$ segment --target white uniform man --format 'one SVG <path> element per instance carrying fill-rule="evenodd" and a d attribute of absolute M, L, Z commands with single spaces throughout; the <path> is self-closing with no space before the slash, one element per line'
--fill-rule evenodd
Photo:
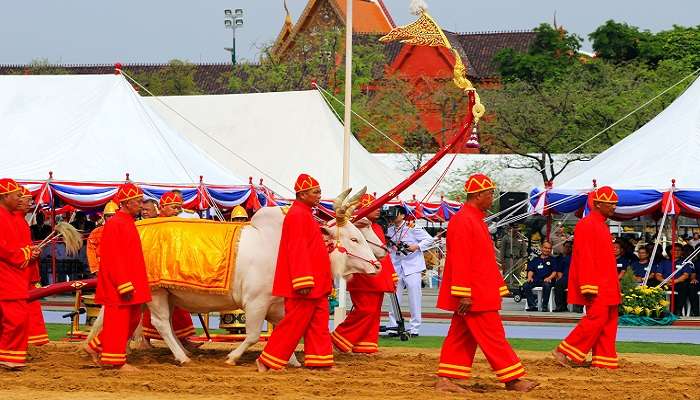
<path fill-rule="evenodd" d="M 386 237 L 392 261 L 399 278 L 397 285 L 397 297 L 400 305 L 403 292 L 407 288 L 411 319 L 406 329 L 413 336 L 418 336 L 421 323 L 422 273 L 426 268 L 423 252 L 432 247 L 435 241 L 423 228 L 412 227 L 405 221 L 406 211 L 402 206 L 396 206 L 396 216 L 393 222 L 388 228 Z M 397 323 L 394 315 L 390 312 L 387 330 L 391 333 L 397 329 Z"/>

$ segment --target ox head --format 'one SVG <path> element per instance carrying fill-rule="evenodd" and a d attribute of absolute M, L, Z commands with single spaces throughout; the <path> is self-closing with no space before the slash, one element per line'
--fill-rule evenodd
<path fill-rule="evenodd" d="M 336 198 L 334 205 L 336 216 L 334 223 L 324 226 L 323 231 L 326 240 L 333 243 L 334 247 L 330 255 L 331 267 L 335 275 L 346 277 L 356 273 L 375 275 L 379 273 L 381 266 L 362 232 L 350 222 L 353 212 L 361 196 L 365 193 L 366 187 L 354 195 L 348 198 L 352 189 L 347 189 Z"/>

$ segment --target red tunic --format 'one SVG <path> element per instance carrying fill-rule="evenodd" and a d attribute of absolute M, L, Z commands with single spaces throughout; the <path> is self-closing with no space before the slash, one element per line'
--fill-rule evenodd
<path fill-rule="evenodd" d="M 456 311 L 461 298 L 471 297 L 472 301 L 471 311 L 496 311 L 501 309 L 501 297 L 509 293 L 496 262 L 494 246 L 487 227 L 483 220 L 484 213 L 472 205 L 466 204 L 451 218 L 447 232 L 447 253 L 445 266 L 437 304 L 438 308 L 449 311 Z"/>
<path fill-rule="evenodd" d="M 621 294 L 621 287 L 617 276 L 616 259 L 614 252 L 613 240 L 604 216 L 594 209 L 589 215 L 578 222 L 574 232 L 575 242 L 570 267 L 568 285 L 568 302 L 572 304 L 587 304 L 584 294 L 596 294 L 595 301 L 605 305 L 615 305 L 620 304 Z"/>
<path fill-rule="evenodd" d="M 31 235 L 31 231 L 29 226 L 25 218 L 25 214 L 21 212 L 15 212 L 14 216 L 18 231 L 22 234 L 22 240 L 28 243 L 32 243 Z M 28 265 L 25 271 L 27 275 L 30 284 L 36 283 L 40 281 L 39 266 L 39 260 L 31 260 Z"/>
<path fill-rule="evenodd" d="M 101 256 L 101 262 L 95 298 L 96 303 L 106 305 L 131 305 L 149 302 L 151 298 L 145 264 L 140 238 L 134 223 L 134 219 L 127 213 L 120 210 L 105 224 L 100 246 Z M 122 295 L 131 291 L 133 295 L 129 301 L 123 300 Z"/>
<path fill-rule="evenodd" d="M 288 211 L 283 224 L 279 251 L 273 287 L 273 295 L 288 298 L 319 298 L 327 296 L 331 292 L 332 280 L 328 250 L 325 244 L 318 224 L 314 219 L 310 207 L 299 201 L 294 201 Z M 312 288 L 311 292 L 304 297 L 296 291 L 304 288 Z"/>
<path fill-rule="evenodd" d="M 379 292 L 383 292 L 390 293 L 396 290 L 395 282 L 399 279 L 395 272 L 390 256 L 388 254 L 380 260 L 381 264 L 381 272 L 375 276 L 371 276 L 364 274 L 354 274 L 352 279 L 347 284 L 348 291 Z M 372 228 L 381 241 L 381 244 L 386 245 L 386 239 L 380 225 L 373 223 Z"/>
<path fill-rule="evenodd" d="M 19 228 L 16 217 L 4 208 L 0 207 L 0 300 L 13 300 L 26 299 L 28 296 L 29 277 L 26 268 L 30 262 L 31 254 L 31 238 L 28 239 Z"/>

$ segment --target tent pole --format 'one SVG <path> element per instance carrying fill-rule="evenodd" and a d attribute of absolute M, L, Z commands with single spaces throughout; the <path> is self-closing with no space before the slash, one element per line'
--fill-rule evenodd
<path fill-rule="evenodd" d="M 552 215 L 552 210 L 546 210 L 547 215 L 546 224 L 546 229 L 545 240 L 550 242 L 551 238 Z M 553 185 L 552 181 L 547 181 L 545 185 L 545 186 L 547 190 L 551 189 Z"/>
<path fill-rule="evenodd" d="M 56 283 L 57 281 L 56 251 L 56 241 L 52 241 L 51 245 L 52 275 L 52 279 L 50 283 Z M 55 203 L 52 198 L 51 205 L 51 223 L 52 233 L 55 229 L 56 221 Z"/>
<path fill-rule="evenodd" d="M 346 17 L 345 48 L 345 96 L 344 121 L 343 156 L 343 163 L 342 186 L 343 191 L 349 187 L 349 168 L 351 124 L 352 112 L 351 106 L 352 96 L 352 45 L 353 23 L 353 1 L 347 1 Z M 336 327 L 344 321 L 346 314 L 346 282 L 344 278 L 340 276 L 338 291 L 337 289 L 338 305 L 334 312 L 334 326 Z"/>
<path fill-rule="evenodd" d="M 671 233 L 672 241 L 671 261 L 672 265 L 671 274 L 675 271 L 676 266 L 675 263 L 676 261 L 675 252 L 677 237 L 677 222 L 678 216 L 674 214 L 672 221 Z M 673 313 L 675 309 L 675 276 L 671 280 L 670 311 Z"/>

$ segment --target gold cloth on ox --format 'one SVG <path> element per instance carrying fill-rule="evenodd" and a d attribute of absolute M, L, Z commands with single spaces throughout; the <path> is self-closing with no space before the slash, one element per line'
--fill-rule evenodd
<path fill-rule="evenodd" d="M 228 223 L 170 217 L 168 218 L 157 218 L 139 221 L 136 224 L 141 240 L 150 287 L 155 288 L 169 288 L 182 289 L 211 294 L 229 294 L 232 277 L 235 272 L 236 254 L 242 228 L 248 223 Z"/>

